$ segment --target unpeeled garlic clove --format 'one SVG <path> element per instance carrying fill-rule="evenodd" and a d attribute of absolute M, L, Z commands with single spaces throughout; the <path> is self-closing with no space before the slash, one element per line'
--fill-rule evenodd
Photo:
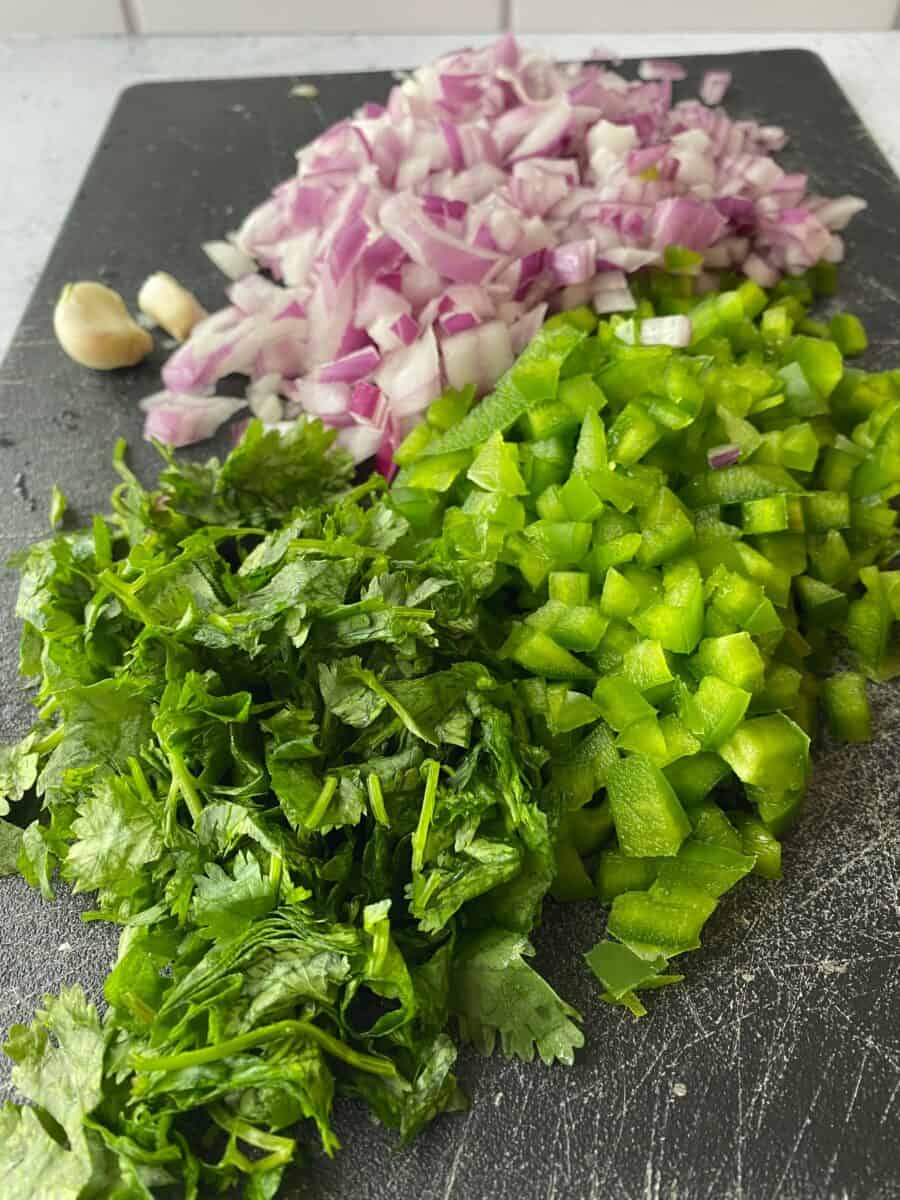
<path fill-rule="evenodd" d="M 110 370 L 137 365 L 153 348 L 152 336 L 132 319 L 121 296 L 101 283 L 88 281 L 69 284 L 63 288 L 54 311 L 54 332 L 63 349 L 76 363 L 98 370 Z"/>
<path fill-rule="evenodd" d="M 172 276 L 164 272 L 156 272 L 143 283 L 138 296 L 138 306 L 143 313 L 173 337 L 183 342 L 196 324 L 208 315 L 193 295 Z"/>

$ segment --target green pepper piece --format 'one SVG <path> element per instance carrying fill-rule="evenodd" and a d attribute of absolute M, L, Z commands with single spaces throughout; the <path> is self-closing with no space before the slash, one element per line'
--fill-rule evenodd
<path fill-rule="evenodd" d="M 716 900 L 699 891 L 689 895 L 680 895 L 674 900 L 665 900 L 648 892 L 625 892 L 614 899 L 607 927 L 608 933 L 622 942 L 636 955 L 653 962 L 661 956 L 670 957 L 699 947 L 701 929 L 716 908 Z"/>
<path fill-rule="evenodd" d="M 742 523 L 745 534 L 764 534 L 789 530 L 788 497 L 782 494 L 774 496 L 746 502 L 742 504 Z"/>
<path fill-rule="evenodd" d="M 655 715 L 637 720 L 627 726 L 616 739 L 616 747 L 623 752 L 640 753 L 645 755 L 660 766 L 665 765 L 668 760 L 668 749 L 664 733 L 657 715 Z"/>
<path fill-rule="evenodd" d="M 550 437 L 520 445 L 521 469 L 531 495 L 538 497 L 551 485 L 560 485 L 568 478 L 572 460 L 572 452 L 566 440 L 560 437 Z"/>
<path fill-rule="evenodd" d="M 632 754 L 614 764 L 608 774 L 607 789 L 619 845 L 624 854 L 635 857 L 646 857 L 674 855 L 691 831 L 690 823 L 673 789 L 660 769 L 646 755 Z"/>
<path fill-rule="evenodd" d="M 674 679 L 664 650 L 660 642 L 649 639 L 645 639 L 628 648 L 623 657 L 622 672 L 652 703 L 657 704 L 671 693 Z"/>
<path fill-rule="evenodd" d="M 627 533 L 607 541 L 598 541 L 595 534 L 590 561 L 593 575 L 596 581 L 603 580 L 611 568 L 633 561 L 642 544 L 642 534 L 636 533 Z"/>
<path fill-rule="evenodd" d="M 558 522 L 538 520 L 526 527 L 524 534 L 527 541 L 537 548 L 550 561 L 553 569 L 563 569 L 578 565 L 586 555 L 590 545 L 592 530 L 590 523 L 570 521 Z"/>
<path fill-rule="evenodd" d="M 756 859 L 739 851 L 720 845 L 691 838 L 683 844 L 676 858 L 662 860 L 656 879 L 651 887 L 651 895 L 675 895 L 680 888 L 695 888 L 715 898 L 720 897 L 752 870 Z"/>
<path fill-rule="evenodd" d="M 694 539 L 694 525 L 683 505 L 668 488 L 662 487 L 652 501 L 641 509 L 642 543 L 637 555 L 637 561 L 643 566 L 654 566 L 679 556 L 690 546 Z"/>
<path fill-rule="evenodd" d="M 646 638 L 658 640 L 664 648 L 676 653 L 688 654 L 694 650 L 702 636 L 704 615 L 702 578 L 695 562 L 685 560 L 666 566 L 664 573 L 664 601 L 653 603 L 629 618 L 632 625 Z"/>
<path fill-rule="evenodd" d="M 835 737 L 847 742 L 867 742 L 871 740 L 871 713 L 866 694 L 866 683 L 863 675 L 855 672 L 842 672 L 825 680 L 822 689 L 824 703 L 832 733 Z"/>
<path fill-rule="evenodd" d="M 747 785 L 745 790 L 749 800 L 755 806 L 764 825 L 776 836 L 787 832 L 795 823 L 800 813 L 805 795 L 805 787 L 792 788 L 782 787 L 757 787 L 753 785 Z"/>
<path fill-rule="evenodd" d="M 547 685 L 547 702 L 548 724 L 552 733 L 557 734 L 566 733 L 583 726 L 595 723 L 600 717 L 600 711 L 590 698 L 579 692 L 572 690 L 566 683 Z"/>
<path fill-rule="evenodd" d="M 848 613 L 848 598 L 846 594 L 819 580 L 807 575 L 800 575 L 793 581 L 798 604 L 810 625 L 821 627 L 843 623 Z"/>
<path fill-rule="evenodd" d="M 743 812 L 738 812 L 733 815 L 734 822 L 740 834 L 743 852 L 756 857 L 755 873 L 766 879 L 779 879 L 781 875 L 781 844 L 772 833 L 756 816 Z"/>
<path fill-rule="evenodd" d="M 781 712 L 745 720 L 719 748 L 719 753 L 743 783 L 762 789 L 790 790 L 806 788 L 809 770 L 809 738 L 800 727 Z"/>
<path fill-rule="evenodd" d="M 395 486 L 391 490 L 390 496 L 391 502 L 397 511 L 406 518 L 414 529 L 421 530 L 429 528 L 437 519 L 442 509 L 442 500 L 439 493 L 424 489 L 404 488 Z"/>
<path fill-rule="evenodd" d="M 687 727 L 699 737 L 703 750 L 715 749 L 731 735 L 744 718 L 751 700 L 751 692 L 713 674 L 702 677 L 695 694 L 685 694 L 680 708 L 682 719 Z"/>
<path fill-rule="evenodd" d="M 843 373 L 843 359 L 840 349 L 832 343 L 797 335 L 793 340 L 787 353 L 790 361 L 799 365 L 810 384 L 822 398 L 827 399 L 840 381 Z M 811 414 L 801 413 L 805 416 Z"/>
<path fill-rule="evenodd" d="M 504 544 L 505 559 L 517 568 L 531 588 L 538 588 L 544 583 L 554 564 L 543 548 L 529 541 L 520 533 L 514 533 L 507 537 Z"/>
<path fill-rule="evenodd" d="M 636 1018 L 646 1014 L 646 1009 L 637 997 L 636 991 L 654 989 L 679 982 L 684 977 L 678 974 L 664 974 L 667 959 L 660 957 L 649 962 L 632 953 L 625 945 L 609 940 L 596 944 L 585 956 L 588 966 L 604 988 L 602 999 L 607 1003 L 627 1007 Z"/>
<path fill-rule="evenodd" d="M 724 779 L 731 774 L 729 767 L 718 754 L 702 752 L 687 758 L 681 759 L 666 765 L 663 772 L 684 806 L 689 809 L 698 804 Z"/>
<path fill-rule="evenodd" d="M 594 853 L 609 840 L 614 828 L 609 802 L 605 800 L 599 804 L 579 808 L 567 813 L 564 818 L 567 824 L 568 836 L 580 855 L 589 855 Z"/>
<path fill-rule="evenodd" d="M 647 890 L 656 879 L 661 860 L 652 857 L 638 858 L 628 856 L 617 850 L 605 850 L 600 855 L 596 875 L 596 889 L 600 899 L 603 903 L 611 903 L 617 896 L 626 892 Z"/>
<path fill-rule="evenodd" d="M 467 472 L 467 478 L 486 491 L 498 493 L 509 496 L 525 495 L 528 490 L 519 468 L 519 447 L 514 443 L 506 443 L 499 431 L 491 435 L 479 450 Z"/>
<path fill-rule="evenodd" d="M 573 606 L 582 606 L 587 605 L 590 594 L 590 576 L 584 572 L 551 572 L 548 578 L 549 599 Z"/>
<path fill-rule="evenodd" d="M 555 397 L 562 367 L 569 355 L 585 338 L 586 334 L 572 325 L 562 323 L 554 326 L 545 325 L 528 344 L 516 362 L 500 380 L 493 393 L 476 406 L 455 426 L 429 443 L 426 449 L 428 455 L 470 449 L 485 442 L 493 433 L 510 429 L 522 415 L 535 405 Z"/>
<path fill-rule="evenodd" d="M 586 652 L 596 649 L 608 628 L 609 620 L 593 605 L 571 606 L 556 600 L 552 600 L 526 617 L 526 624 L 549 634 L 558 644 L 571 650 Z"/>
<path fill-rule="evenodd" d="M 562 499 L 560 485 L 552 484 L 541 492 L 536 501 L 536 507 L 538 515 L 541 519 L 553 521 L 565 521 L 569 515 Z"/>
<path fill-rule="evenodd" d="M 561 380 L 558 391 L 558 399 L 582 422 L 588 411 L 599 412 L 607 406 L 607 398 L 602 390 L 590 374 L 583 374 Z"/>
<path fill-rule="evenodd" d="M 787 310 L 783 304 L 776 304 L 766 309 L 762 316 L 761 323 L 761 330 L 763 338 L 770 343 L 781 343 L 786 341 L 793 332 L 794 323 Z"/>
<path fill-rule="evenodd" d="M 707 638 L 702 641 L 692 662 L 699 673 L 714 675 L 738 688 L 750 693 L 761 691 L 763 687 L 765 664 L 757 646 L 747 631 L 721 637 Z"/>
<path fill-rule="evenodd" d="M 847 529 L 850 525 L 850 498 L 846 494 L 826 491 L 817 491 L 804 496 L 802 502 L 806 526 L 811 533 L 826 533 L 830 530 Z"/>
<path fill-rule="evenodd" d="M 469 385 L 459 390 L 449 389 L 429 406 L 426 412 L 426 422 L 433 430 L 444 432 L 455 426 L 464 418 L 471 408 L 475 398 L 475 385 Z"/>
<path fill-rule="evenodd" d="M 656 718 L 655 710 L 642 695 L 634 683 L 625 677 L 610 674 L 599 680 L 594 688 L 593 699 L 604 719 L 617 733 L 627 729 L 629 725 L 646 718 Z"/>
<path fill-rule="evenodd" d="M 557 400 L 550 400 L 532 408 L 521 417 L 516 428 L 523 438 L 532 441 L 570 434 L 579 427 L 580 422 L 578 417 L 569 406 Z"/>
<path fill-rule="evenodd" d="M 515 626 L 501 652 L 532 673 L 551 679 L 572 680 L 593 680 L 595 673 L 568 651 L 559 645 L 548 635 L 542 631 L 524 626 Z"/>
<path fill-rule="evenodd" d="M 603 510 L 603 503 L 591 487 L 586 478 L 573 474 L 561 488 L 559 494 L 565 510 L 565 517 L 570 520 L 577 521 L 593 521 Z"/>
<path fill-rule="evenodd" d="M 424 453 L 426 448 L 435 436 L 435 432 L 426 422 L 415 425 L 394 453 L 394 461 L 401 467 L 407 467 L 420 458 Z"/>
<path fill-rule="evenodd" d="M 572 476 L 582 476 L 592 484 L 597 477 L 605 477 L 608 463 L 606 430 L 603 420 L 594 408 L 589 408 L 585 413 L 582 421 L 572 465 Z"/>
<path fill-rule="evenodd" d="M 610 458 L 620 465 L 628 466 L 639 461 L 660 439 L 661 431 L 658 424 L 650 415 L 645 406 L 636 402 L 629 402 L 618 415 L 609 430 L 609 440 Z"/>
<path fill-rule="evenodd" d="M 832 316 L 829 326 L 830 336 L 844 356 L 850 357 L 862 354 L 868 347 L 868 339 L 863 326 L 859 319 L 851 314 L 843 313 Z"/>
<path fill-rule="evenodd" d="M 875 567 L 867 567 L 860 571 L 860 580 L 867 591 L 864 596 L 853 601 L 849 608 L 845 630 L 849 645 L 856 655 L 861 668 L 869 678 L 878 681 L 891 678 L 900 672 L 900 653 L 896 648 L 889 650 L 890 638 L 895 616 L 891 598 L 892 594 L 885 572 L 879 572 Z"/>
<path fill-rule="evenodd" d="M 561 835 L 557 837 L 554 849 L 556 872 L 549 891 L 554 899 L 560 902 L 570 902 L 587 900 L 595 895 L 594 883 L 587 871 L 581 858 L 574 846 Z"/>
<path fill-rule="evenodd" d="M 693 827 L 693 837 L 696 841 L 710 843 L 738 852 L 749 853 L 744 847 L 741 836 L 724 811 L 714 801 L 704 801 L 687 811 Z"/>
<path fill-rule="evenodd" d="M 843 535 L 838 530 L 831 530 L 823 536 L 814 537 L 809 540 L 809 573 L 815 578 L 834 587 L 842 587 L 849 579 L 851 571 L 851 556 Z"/>
<path fill-rule="evenodd" d="M 600 602 L 601 610 L 613 619 L 626 620 L 639 606 L 641 597 L 639 592 L 615 567 L 610 566 L 605 575 Z"/>
<path fill-rule="evenodd" d="M 572 752 L 566 754 L 565 759 L 555 760 L 551 768 L 551 786 L 564 794 L 568 809 L 576 808 L 588 804 L 599 789 L 605 786 L 609 770 L 619 757 L 615 748 L 613 735 L 607 726 L 601 723 L 589 731 Z"/>
<path fill-rule="evenodd" d="M 703 472 L 691 480 L 683 490 L 682 498 L 690 509 L 712 504 L 737 504 L 782 493 L 800 495 L 804 490 L 790 474 L 779 466 L 752 463 Z"/>
<path fill-rule="evenodd" d="M 408 467 L 404 468 L 398 479 L 400 485 L 415 489 L 427 489 L 438 492 L 446 492 L 469 465 L 472 457 L 468 449 L 419 458 Z"/>

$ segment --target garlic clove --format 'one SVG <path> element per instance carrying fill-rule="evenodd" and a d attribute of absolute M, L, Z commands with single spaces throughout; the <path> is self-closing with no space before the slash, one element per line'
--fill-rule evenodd
<path fill-rule="evenodd" d="M 164 272 L 156 272 L 143 283 L 138 296 L 138 306 L 143 313 L 173 337 L 182 342 L 186 339 L 195 325 L 208 315 L 193 295 L 172 276 Z"/>
<path fill-rule="evenodd" d="M 132 319 L 121 295 L 100 283 L 88 281 L 69 284 L 63 288 L 54 311 L 54 332 L 64 351 L 77 363 L 98 370 L 110 370 L 137 365 L 153 348 L 152 336 Z"/>

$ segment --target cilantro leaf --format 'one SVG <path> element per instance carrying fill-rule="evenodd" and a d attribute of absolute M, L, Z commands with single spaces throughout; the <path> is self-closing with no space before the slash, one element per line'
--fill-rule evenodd
<path fill-rule="evenodd" d="M 544 1063 L 573 1062 L 575 1050 L 584 1044 L 583 1034 L 573 1022 L 581 1018 L 576 1011 L 559 998 L 547 982 L 523 960 L 523 955 L 533 955 L 532 947 L 523 935 L 496 929 L 468 935 L 461 944 L 455 961 L 449 1004 L 459 1023 L 461 1035 L 483 1053 L 490 1054 L 498 1034 L 505 1054 L 530 1061 L 536 1049 Z"/>

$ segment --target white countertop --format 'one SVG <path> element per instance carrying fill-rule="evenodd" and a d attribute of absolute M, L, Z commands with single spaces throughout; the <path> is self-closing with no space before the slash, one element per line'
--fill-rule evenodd
<path fill-rule="evenodd" d="M 489 41 L 489 37 L 466 39 L 458 35 L 383 36 L 321 35 L 302 37 L 171 37 L 56 39 L 41 37 L 0 38 L 0 111 L 3 115 L 3 135 L 0 139 L 0 178 L 4 183 L 0 215 L 0 358 L 4 353 L 119 91 L 134 83 L 153 79 L 306 73 L 411 67 L 467 41 Z M 673 34 L 616 36 L 614 48 L 625 57 L 670 54 L 710 53 L 778 47 L 801 47 L 819 52 L 900 174 L 900 33 Z M 565 58 L 585 57 L 601 39 L 598 35 L 524 35 L 522 40 Z"/>

